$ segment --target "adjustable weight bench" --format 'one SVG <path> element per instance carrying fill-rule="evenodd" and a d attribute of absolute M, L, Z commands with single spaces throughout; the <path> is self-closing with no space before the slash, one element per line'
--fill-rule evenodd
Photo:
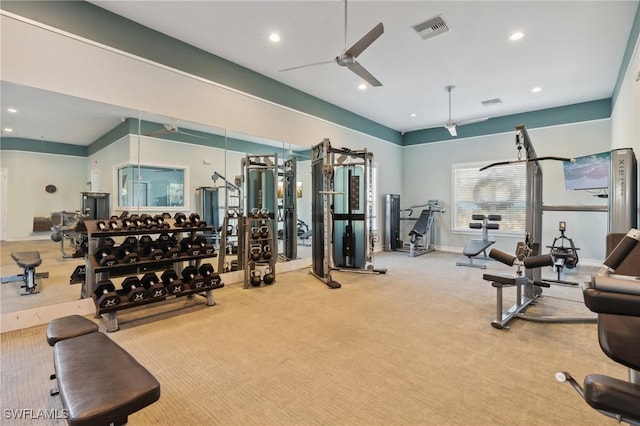
<path fill-rule="evenodd" d="M 50 273 L 46 272 L 36 273 L 36 267 L 41 265 L 42 261 L 39 251 L 27 251 L 25 252 L 15 252 L 11 253 L 11 257 L 19 266 L 23 268 L 23 273 L 11 276 L 1 278 L 1 283 L 4 284 L 11 282 L 23 282 L 21 288 L 25 288 L 25 292 L 20 295 L 27 295 L 39 293 L 36 289 L 36 278 L 48 278 Z"/>
<path fill-rule="evenodd" d="M 160 385 L 153 375 L 120 346 L 104 334 L 97 331 L 97 325 L 85 318 L 78 315 L 53 320 L 49 325 L 47 332 L 47 341 L 54 349 L 55 378 L 69 425 L 122 425 L 127 423 L 128 416 L 158 400 L 160 396 Z"/>

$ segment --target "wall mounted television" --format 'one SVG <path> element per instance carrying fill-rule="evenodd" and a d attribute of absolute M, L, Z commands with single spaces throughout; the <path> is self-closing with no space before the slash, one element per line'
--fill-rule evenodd
<path fill-rule="evenodd" d="M 567 190 L 607 189 L 609 185 L 610 171 L 610 152 L 608 151 L 574 158 L 575 161 L 563 163 L 563 167 L 566 191 Z"/>

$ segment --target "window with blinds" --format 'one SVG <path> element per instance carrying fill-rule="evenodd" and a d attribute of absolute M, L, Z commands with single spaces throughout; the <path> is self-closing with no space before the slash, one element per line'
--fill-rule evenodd
<path fill-rule="evenodd" d="M 478 170 L 486 164 L 469 164 L 453 165 L 453 206 L 452 231 L 468 231 L 473 214 L 498 214 L 502 216 L 500 224 L 500 231 L 511 233 L 523 233 L 525 226 L 525 210 L 526 174 L 525 163 L 492 167 L 483 171 Z"/>

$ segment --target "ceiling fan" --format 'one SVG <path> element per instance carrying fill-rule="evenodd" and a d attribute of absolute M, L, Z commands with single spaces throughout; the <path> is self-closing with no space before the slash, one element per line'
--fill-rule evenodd
<path fill-rule="evenodd" d="M 208 139 L 204 136 L 203 136 L 180 130 L 177 125 L 173 124 L 167 124 L 169 123 L 163 125 L 164 128 L 159 130 L 154 131 L 144 134 L 146 136 L 157 136 L 165 134 L 181 134 L 199 138 L 204 139 Z"/>
<path fill-rule="evenodd" d="M 444 127 L 447 129 L 452 137 L 457 137 L 457 131 L 456 126 L 458 125 L 469 124 L 488 120 L 488 117 L 484 117 L 475 119 L 458 122 L 453 121 L 451 111 L 452 107 L 451 98 L 451 93 L 455 86 L 451 85 L 447 85 L 449 86 L 445 86 L 445 90 L 448 94 L 449 118 Z"/>
<path fill-rule="evenodd" d="M 378 38 L 383 34 L 384 30 L 383 24 L 379 23 L 364 36 L 349 48 L 347 48 L 347 0 L 344 3 L 345 10 L 344 14 L 345 18 L 344 25 L 344 49 L 340 51 L 339 55 L 332 60 L 308 64 L 280 70 L 280 72 L 293 70 L 306 67 L 332 63 L 334 62 L 343 67 L 346 67 L 374 87 L 382 86 L 382 84 L 359 63 L 355 59 Z"/>

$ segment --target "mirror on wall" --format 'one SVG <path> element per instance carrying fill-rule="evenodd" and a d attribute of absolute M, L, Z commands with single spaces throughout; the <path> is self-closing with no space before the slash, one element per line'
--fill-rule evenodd
<path fill-rule="evenodd" d="M 53 225 L 69 229 L 75 226 L 86 203 L 85 193 L 107 193 L 110 215 L 151 213 L 196 212 L 209 215 L 205 220 L 220 229 L 229 208 L 244 208 L 242 189 L 242 161 L 249 155 L 277 155 L 279 164 L 294 157 L 297 161 L 296 185 L 300 196 L 297 200 L 298 218 L 310 228 L 310 167 L 308 149 L 293 144 L 147 112 L 138 111 L 2 81 L 2 152 L 0 168 L 6 178 L 1 219 L 6 228 L 0 243 L 4 276 L 22 272 L 9 255 L 16 251 L 40 251 L 44 260 L 36 272 L 49 272 L 49 278 L 40 279 L 36 295 L 20 296 L 19 282 L 1 285 L 1 312 L 5 313 L 73 301 L 80 298 L 80 284 L 71 282 L 74 270 L 85 263 L 84 256 L 73 256 L 86 241 L 69 238 L 74 233 L 60 233 L 55 239 L 51 238 Z M 299 240 L 297 258 L 311 257 L 305 251 L 304 241 Z M 44 189 L 53 186 L 57 189 L 50 193 Z"/>

